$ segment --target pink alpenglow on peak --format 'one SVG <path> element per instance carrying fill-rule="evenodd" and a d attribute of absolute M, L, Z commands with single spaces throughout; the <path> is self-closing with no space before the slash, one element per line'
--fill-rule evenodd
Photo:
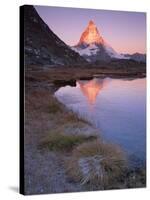
<path fill-rule="evenodd" d="M 75 46 L 71 47 L 71 48 L 82 56 L 89 62 L 105 61 L 109 61 L 112 59 L 132 59 L 138 61 L 138 62 L 141 61 L 145 62 L 146 58 L 146 56 L 141 54 L 132 54 L 134 55 L 124 54 L 118 53 L 113 47 L 104 40 L 95 24 L 92 20 L 90 20 L 85 30 L 81 35 L 79 42 Z"/>
<path fill-rule="evenodd" d="M 71 48 L 82 56 L 89 62 L 94 62 L 98 60 L 102 60 L 107 61 L 111 59 L 111 58 L 120 59 L 129 59 L 129 57 L 127 55 L 126 57 L 123 55 L 118 53 L 104 40 L 95 24 L 92 20 L 90 20 L 87 27 L 84 32 L 83 32 L 77 45 Z"/>
<path fill-rule="evenodd" d="M 79 41 L 78 45 L 85 44 L 104 44 L 104 40 L 100 34 L 95 24 L 92 20 L 90 20 L 88 25 L 84 32 L 83 32 Z"/>

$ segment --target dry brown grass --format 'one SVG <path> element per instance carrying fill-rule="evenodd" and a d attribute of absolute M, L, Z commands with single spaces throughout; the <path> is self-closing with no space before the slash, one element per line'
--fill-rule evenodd
<path fill-rule="evenodd" d="M 33 89 L 35 90 L 29 91 L 26 90 L 25 102 L 26 110 L 27 111 L 35 110 L 37 112 L 41 111 L 43 112 L 47 112 L 50 101 L 51 98 L 49 97 L 51 96 L 50 93 L 47 92 L 49 91 L 43 90 L 38 89 L 40 90 Z"/>
<path fill-rule="evenodd" d="M 90 67 L 85 72 L 85 68 L 80 70 L 80 71 L 74 68 L 62 69 L 63 68 L 55 69 L 51 69 L 47 71 L 32 71 L 26 74 L 26 90 L 25 101 L 26 105 L 25 109 L 26 113 L 25 118 L 26 125 L 25 126 L 25 142 L 27 155 L 29 150 L 34 158 L 33 162 L 31 156 L 26 156 L 28 161 L 34 170 L 29 170 L 25 172 L 25 177 L 29 176 L 30 180 L 34 180 L 40 179 L 39 170 L 42 175 L 45 175 L 45 170 L 47 170 L 47 178 L 43 179 L 43 184 L 46 187 L 50 185 L 56 187 L 55 179 L 59 182 L 60 174 L 63 174 L 61 157 L 65 156 L 67 172 L 75 181 L 80 181 L 82 190 L 85 188 L 84 185 L 89 186 L 88 190 L 99 189 L 107 189 L 137 187 L 145 186 L 145 171 L 126 174 L 123 178 L 123 182 L 122 186 L 119 180 L 126 166 L 126 161 L 124 155 L 118 147 L 112 145 L 104 144 L 100 141 L 90 142 L 91 139 L 96 139 L 92 136 L 85 138 L 85 136 L 74 136 L 75 130 L 78 129 L 80 133 L 84 133 L 82 127 L 86 126 L 89 124 L 76 115 L 70 111 L 69 111 L 60 103 L 54 98 L 53 93 L 56 89 L 53 84 L 55 80 L 70 80 L 70 78 L 77 79 L 82 77 L 86 78 L 90 77 L 94 74 L 98 74 L 105 71 L 100 69 L 94 69 Z M 50 156 L 50 152 L 42 151 L 43 158 L 40 162 L 39 157 L 35 158 L 35 152 L 32 150 L 34 146 L 38 147 L 41 143 L 53 150 L 59 151 L 55 157 L 56 162 L 53 163 L 53 156 L 48 159 L 45 156 L 44 152 Z M 67 183 L 68 190 L 70 183 L 68 176 L 63 184 L 57 184 L 58 188 Z M 53 173 L 48 176 L 50 171 L 54 171 L 54 177 L 50 183 L 49 181 Z M 36 188 L 37 181 L 30 183 Z M 93 134 L 94 129 L 90 129 L 89 133 Z M 57 177 L 57 169 L 60 169 L 60 173 Z M 74 134 L 73 136 L 66 136 L 65 134 Z M 70 156 L 72 148 L 74 148 L 71 158 Z M 31 185 L 26 182 L 29 188 L 31 189 Z M 86 173 L 83 172 L 85 168 L 87 169 Z M 50 186 L 47 191 L 51 192 Z M 36 165 L 33 167 L 36 159 Z M 60 157 L 56 158 L 59 153 Z M 50 88 L 47 84 L 51 84 Z M 46 166 L 49 166 L 48 171 Z M 52 151 L 51 154 L 56 153 Z M 63 147 L 65 151 L 62 151 Z M 41 151 L 39 155 L 41 157 Z M 51 168 L 52 164 L 54 168 Z"/>
<path fill-rule="evenodd" d="M 27 111 L 34 110 L 37 112 L 44 112 L 57 117 L 57 113 L 60 120 L 62 120 L 63 119 L 65 121 L 79 121 L 78 115 L 77 117 L 72 111 L 68 111 L 63 104 L 62 104 L 55 98 L 53 94 L 51 94 L 48 90 L 40 89 L 42 90 L 38 89 L 40 90 L 33 90 L 29 92 L 26 92 L 25 102 L 26 104 L 26 109 Z M 62 118 L 59 116 L 60 114 L 63 116 Z"/>
<path fill-rule="evenodd" d="M 60 131 L 62 132 L 58 132 L 54 130 L 49 133 L 49 136 L 43 140 L 40 146 L 43 147 L 47 147 L 50 149 L 48 150 L 61 151 L 66 151 L 74 149 L 72 148 L 84 142 L 86 142 L 90 140 L 92 141 L 92 140 L 96 139 L 96 136 L 92 136 L 76 135 L 69 134 L 67 135 L 62 133 L 63 130 Z"/>
<path fill-rule="evenodd" d="M 51 114 L 57 114 L 59 112 L 63 112 L 62 105 L 58 102 L 56 98 L 52 96 L 51 95 L 49 99 L 48 112 Z"/>
<path fill-rule="evenodd" d="M 74 150 L 72 155 L 70 159 L 67 161 L 66 165 L 68 174 L 76 181 L 79 181 L 81 184 L 86 185 L 84 184 L 89 185 L 94 189 L 105 189 L 111 185 L 115 182 L 121 177 L 126 167 L 126 159 L 124 154 L 119 147 L 111 144 L 107 144 L 99 141 L 100 140 L 94 140 L 96 141 L 92 141 L 84 143 L 80 145 Z"/>
<path fill-rule="evenodd" d="M 53 83 L 58 80 L 65 81 L 75 80 L 85 78 L 89 79 L 88 78 L 93 77 L 93 75 L 98 74 L 103 76 L 104 74 L 106 75 L 118 77 L 121 76 L 129 77 L 132 76 L 138 76 L 134 74 L 137 73 L 141 73 L 141 72 L 145 73 L 145 65 L 139 63 L 139 65 L 137 68 L 137 62 L 134 67 L 132 66 L 133 67 L 127 66 L 129 67 L 124 67 L 119 64 L 118 66 L 110 66 L 105 64 L 94 66 L 91 67 L 91 65 L 87 66 L 77 66 L 53 67 L 48 68 L 50 69 L 44 70 L 43 71 L 43 67 L 31 66 L 32 70 L 30 71 L 27 70 L 26 75 L 26 80 L 31 83 L 34 82 L 38 82 Z"/>

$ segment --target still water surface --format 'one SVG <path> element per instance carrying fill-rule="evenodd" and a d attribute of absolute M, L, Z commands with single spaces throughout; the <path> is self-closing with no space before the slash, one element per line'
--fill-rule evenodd
<path fill-rule="evenodd" d="M 101 79 L 96 78 L 87 81 L 83 80 L 76 81 L 76 87 L 68 86 L 62 87 L 58 89 L 55 93 L 56 98 L 70 109 L 77 113 L 81 117 L 87 120 L 100 130 L 100 135 L 102 135 L 105 140 L 114 143 L 119 144 L 129 155 L 134 156 L 142 160 L 145 160 L 146 132 L 146 78 L 138 79 L 117 79 L 107 78 Z"/>

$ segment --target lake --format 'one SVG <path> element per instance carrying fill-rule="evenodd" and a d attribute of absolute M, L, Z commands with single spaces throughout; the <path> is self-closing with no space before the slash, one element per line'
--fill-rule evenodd
<path fill-rule="evenodd" d="M 146 78 L 136 79 L 130 79 L 98 78 L 94 78 L 91 80 L 77 80 L 75 88 L 69 85 L 59 88 L 55 93 L 56 98 L 68 108 L 75 112 L 81 117 L 92 123 L 99 130 L 100 134 L 106 141 L 120 145 L 127 153 L 131 158 L 135 158 L 141 160 L 145 160 L 146 156 Z"/>

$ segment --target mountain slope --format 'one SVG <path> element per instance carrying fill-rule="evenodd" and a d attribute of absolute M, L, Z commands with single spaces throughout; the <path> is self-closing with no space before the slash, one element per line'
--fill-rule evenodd
<path fill-rule="evenodd" d="M 40 17 L 34 7 L 29 5 L 26 5 L 21 8 L 23 8 L 24 16 L 24 32 L 25 58 L 25 64 L 35 64 L 62 65 L 75 64 L 79 64 L 86 63 L 85 59 L 75 52 L 61 40 L 55 35 Z"/>
<path fill-rule="evenodd" d="M 120 54 L 115 51 L 104 39 L 101 35 L 99 31 L 93 21 L 89 21 L 89 23 L 85 30 L 82 34 L 78 43 L 76 46 L 72 47 L 73 50 L 77 52 L 82 56 L 88 61 L 90 62 L 103 61 L 109 61 L 113 59 L 131 59 L 140 62 L 146 62 L 146 55 L 137 53 L 131 55 L 129 54 Z"/>
<path fill-rule="evenodd" d="M 89 23 L 87 27 L 81 36 L 79 42 L 76 46 L 72 47 L 73 50 L 77 52 L 88 60 L 88 61 L 93 62 L 98 60 L 102 60 L 106 61 L 111 60 L 111 58 L 125 59 L 129 58 L 123 55 L 119 54 L 109 45 L 108 45 L 99 32 L 96 26 L 93 21 L 89 21 Z"/>
<path fill-rule="evenodd" d="M 142 62 L 146 63 L 146 54 L 136 53 L 132 54 L 124 54 L 125 57 L 129 57 L 129 58 L 138 62 Z"/>

